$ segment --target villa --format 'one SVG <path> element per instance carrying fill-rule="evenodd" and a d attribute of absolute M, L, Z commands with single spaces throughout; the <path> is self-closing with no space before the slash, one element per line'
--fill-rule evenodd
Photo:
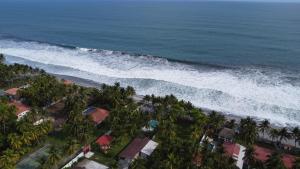
<path fill-rule="evenodd" d="M 239 144 L 235 143 L 233 143 L 225 142 L 223 145 L 225 152 L 226 155 L 233 158 L 235 161 L 236 159 L 236 166 L 240 169 L 244 168 L 243 167 L 244 161 L 243 159 L 245 155 L 245 149 L 247 149 L 243 146 Z"/>
<path fill-rule="evenodd" d="M 30 107 L 18 101 L 15 101 L 8 103 L 13 106 L 15 106 L 17 111 L 16 112 L 17 120 L 19 120 L 25 116 L 30 110 Z"/>
<path fill-rule="evenodd" d="M 87 115 L 91 116 L 92 120 L 96 126 L 97 125 L 98 125 L 102 123 L 109 115 L 109 111 L 101 108 L 91 107 L 90 107 L 84 111 L 83 114 L 83 115 Z"/>
<path fill-rule="evenodd" d="M 19 89 L 20 88 L 11 88 L 7 90 L 6 89 L 5 94 L 11 99 L 17 99 L 17 93 Z"/>

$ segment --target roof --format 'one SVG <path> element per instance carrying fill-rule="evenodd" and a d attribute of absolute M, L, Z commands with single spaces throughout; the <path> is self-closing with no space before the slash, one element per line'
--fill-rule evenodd
<path fill-rule="evenodd" d="M 75 83 L 74 82 L 70 80 L 63 80 L 63 84 L 67 85 L 71 85 Z"/>
<path fill-rule="evenodd" d="M 240 145 L 235 143 L 224 143 L 223 145 L 226 155 L 231 156 L 229 157 L 235 156 L 239 156 L 240 150 Z"/>
<path fill-rule="evenodd" d="M 102 145 L 109 145 L 111 142 L 113 138 L 109 135 L 104 135 L 100 137 L 96 140 L 96 143 L 101 146 Z"/>
<path fill-rule="evenodd" d="M 255 158 L 261 161 L 265 162 L 268 158 L 268 156 L 272 154 L 274 152 L 270 149 L 266 148 L 255 145 L 254 147 L 255 151 Z M 287 154 L 283 154 L 282 158 L 283 164 L 284 162 L 285 167 L 290 168 L 288 169 L 292 168 L 293 164 L 295 160 L 295 156 Z"/>
<path fill-rule="evenodd" d="M 192 161 L 194 165 L 198 166 L 199 168 L 201 166 L 203 158 L 203 155 L 199 153 L 195 153 L 197 154 L 194 154 L 193 159 L 193 161 Z"/>
<path fill-rule="evenodd" d="M 94 161 L 86 159 L 84 159 L 84 160 L 78 163 L 75 168 L 90 169 L 108 169 L 108 167 L 104 165 Z"/>
<path fill-rule="evenodd" d="M 83 114 L 88 115 L 90 115 L 92 118 L 93 122 L 96 122 L 94 123 L 99 124 L 106 119 L 106 118 L 109 114 L 109 111 L 101 108 L 89 107 L 91 108 L 86 109 L 83 113 Z"/>
<path fill-rule="evenodd" d="M 133 159 L 136 155 L 136 154 L 140 152 L 143 148 L 150 140 L 150 139 L 146 137 L 144 138 L 136 138 L 122 151 L 119 155 L 119 157 L 124 158 Z"/>
<path fill-rule="evenodd" d="M 227 128 L 223 128 L 219 133 L 219 137 L 225 137 L 223 138 L 233 139 L 235 134 L 235 131 L 232 129 Z"/>
<path fill-rule="evenodd" d="M 150 120 L 148 123 L 148 125 L 152 128 L 157 128 L 157 127 L 159 123 L 157 120 Z"/>
<path fill-rule="evenodd" d="M 17 91 L 20 89 L 18 88 L 12 88 L 7 90 L 4 92 L 8 95 L 13 95 L 13 96 L 17 94 Z"/>
<path fill-rule="evenodd" d="M 12 101 L 14 102 L 10 102 L 9 105 L 11 105 L 15 106 L 17 110 L 16 113 L 17 116 L 22 113 L 26 111 L 29 111 L 30 109 L 30 107 L 22 103 L 17 101 Z"/>
<path fill-rule="evenodd" d="M 151 155 L 158 145 L 158 143 L 151 140 L 145 145 L 147 146 L 143 146 L 145 147 L 140 151 L 143 153 L 149 156 Z"/>

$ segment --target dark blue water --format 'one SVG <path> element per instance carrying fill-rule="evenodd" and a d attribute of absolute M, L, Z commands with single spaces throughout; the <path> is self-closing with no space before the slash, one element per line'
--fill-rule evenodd
<path fill-rule="evenodd" d="M 12 2 L 0 0 L 0 52 L 17 57 L 9 57 L 8 61 L 25 63 L 43 68 L 52 73 L 66 74 L 109 83 L 119 81 L 126 85 L 134 85 L 141 94 L 174 94 L 181 98 L 192 101 L 196 105 L 228 112 L 239 115 L 249 115 L 257 117 L 269 118 L 275 122 L 284 123 L 293 120 L 294 124 L 300 122 L 300 3 L 260 3 L 238 2 L 105 2 L 98 1 L 66 2 Z"/>

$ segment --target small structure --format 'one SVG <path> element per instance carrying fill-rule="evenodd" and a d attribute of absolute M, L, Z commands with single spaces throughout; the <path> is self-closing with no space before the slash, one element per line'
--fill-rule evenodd
<path fill-rule="evenodd" d="M 225 142 L 232 142 L 234 141 L 235 131 L 232 129 L 226 128 L 224 128 L 219 132 L 218 137 L 219 139 L 224 141 Z"/>
<path fill-rule="evenodd" d="M 225 142 L 223 145 L 225 152 L 227 156 L 231 157 L 236 160 L 236 166 L 240 169 L 244 168 L 243 167 L 244 160 L 243 159 L 245 155 L 245 149 L 247 149 L 243 146 L 239 144 L 233 143 Z"/>
<path fill-rule="evenodd" d="M 113 139 L 112 136 L 108 135 L 104 135 L 100 137 L 96 140 L 96 142 L 99 146 L 102 152 L 103 151 L 105 153 L 107 153 L 108 149 L 110 149 L 110 145 Z"/>
<path fill-rule="evenodd" d="M 70 80 L 65 80 L 64 78 L 63 83 L 64 85 L 69 86 L 74 84 L 74 82 Z"/>
<path fill-rule="evenodd" d="M 255 145 L 254 147 L 255 153 L 255 157 L 258 161 L 259 160 L 263 162 L 267 161 L 269 157 L 274 151 L 273 151 L 270 149 L 263 147 Z M 286 168 L 291 169 L 293 166 L 293 164 L 296 158 L 295 156 L 288 154 L 283 154 L 282 156 L 282 160 Z"/>
<path fill-rule="evenodd" d="M 14 102 L 10 102 L 9 105 L 14 106 L 15 106 L 17 110 L 16 112 L 17 120 L 19 120 L 25 116 L 30 110 L 30 109 L 31 108 L 26 105 L 18 101 L 12 101 Z"/>
<path fill-rule="evenodd" d="M 97 125 L 98 125 L 104 121 L 109 115 L 109 111 L 101 108 L 91 107 L 87 109 L 83 112 L 84 115 L 88 115 L 91 116 L 92 119 L 96 126 Z"/>
<path fill-rule="evenodd" d="M 148 125 L 143 127 L 142 130 L 145 132 L 151 132 L 155 130 L 158 126 L 159 122 L 156 120 L 150 120 L 148 123 Z"/>
<path fill-rule="evenodd" d="M 151 154 L 155 149 L 157 147 L 158 143 L 155 142 L 146 137 L 144 138 L 139 138 L 137 137 L 119 154 L 119 167 L 123 169 L 125 169 L 129 167 L 130 163 L 131 163 L 137 158 L 140 156 L 143 158 L 145 158 L 151 155 Z"/>
<path fill-rule="evenodd" d="M 78 163 L 73 169 L 107 169 L 110 168 L 106 166 L 97 162 L 91 160 L 85 159 L 84 160 Z"/>
<path fill-rule="evenodd" d="M 158 144 L 158 143 L 151 140 L 146 144 L 146 145 L 141 151 L 140 155 L 142 158 L 146 158 L 150 156 L 151 156 L 151 155 L 156 148 L 157 148 Z"/>
<path fill-rule="evenodd" d="M 7 90 L 6 89 L 5 94 L 11 99 L 17 99 L 17 93 L 19 89 L 20 88 L 11 88 Z"/>

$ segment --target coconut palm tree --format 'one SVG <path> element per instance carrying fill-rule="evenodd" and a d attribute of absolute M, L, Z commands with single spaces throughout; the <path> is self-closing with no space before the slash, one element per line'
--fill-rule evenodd
<path fill-rule="evenodd" d="M 253 145 L 256 140 L 256 139 L 258 136 L 258 130 L 256 124 L 256 123 L 252 118 L 248 117 L 244 119 L 241 119 L 239 129 L 239 134 L 238 138 L 245 144 L 249 146 Z"/>
<path fill-rule="evenodd" d="M 51 164 L 55 166 L 57 165 L 61 158 L 60 152 L 58 148 L 53 146 L 53 147 L 50 148 L 49 153 L 48 159 L 47 161 Z"/>
<path fill-rule="evenodd" d="M 278 129 L 274 128 L 273 128 L 269 131 L 269 135 L 273 142 L 276 138 L 276 142 L 279 136 L 279 132 Z"/>
<path fill-rule="evenodd" d="M 268 159 L 265 164 L 266 164 L 266 168 L 269 169 L 286 169 L 282 161 L 282 155 L 276 152 L 268 156 Z"/>
<path fill-rule="evenodd" d="M 253 146 L 248 147 L 245 151 L 245 155 L 243 159 L 247 164 L 248 165 L 248 169 L 249 168 L 255 167 L 254 166 L 256 162 L 255 155 L 255 150 Z"/>
<path fill-rule="evenodd" d="M 262 132 L 264 138 L 264 136 L 265 132 L 269 130 L 270 128 L 270 122 L 266 119 L 264 120 L 260 123 L 258 127 L 260 132 Z"/>
<path fill-rule="evenodd" d="M 284 127 L 280 129 L 278 133 L 279 137 L 279 140 L 281 144 L 282 140 L 286 140 L 290 138 L 291 136 L 291 134 L 289 133 L 287 128 L 285 127 Z"/>
<path fill-rule="evenodd" d="M 293 169 L 300 169 L 300 159 L 298 156 L 294 162 L 293 167 Z"/>
<path fill-rule="evenodd" d="M 295 148 L 297 143 L 299 140 L 300 142 L 300 129 L 298 127 L 294 127 L 296 128 L 293 128 L 292 133 L 293 138 L 295 142 Z"/>
<path fill-rule="evenodd" d="M 20 138 L 21 137 L 16 134 L 17 133 L 12 133 L 10 134 L 9 134 L 7 138 L 8 140 L 8 142 L 11 148 L 15 150 L 16 150 L 20 149 L 23 143 L 22 142 Z"/>
<path fill-rule="evenodd" d="M 64 152 L 65 152 L 69 155 L 73 154 L 75 151 L 79 150 L 80 146 L 80 144 L 75 140 L 70 140 L 66 145 L 64 148 Z"/>

